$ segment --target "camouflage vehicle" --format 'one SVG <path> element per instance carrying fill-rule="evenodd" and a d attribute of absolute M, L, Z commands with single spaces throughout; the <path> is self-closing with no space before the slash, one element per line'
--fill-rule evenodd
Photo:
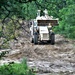
<path fill-rule="evenodd" d="M 47 10 L 44 11 L 45 15 L 44 16 L 40 16 L 40 11 L 39 9 L 37 15 L 36 19 L 32 20 L 31 23 L 30 31 L 31 35 L 30 39 L 32 43 L 37 44 L 38 44 L 38 41 L 46 41 L 52 43 L 50 44 L 55 44 L 55 35 L 53 31 L 52 32 L 52 28 L 53 26 L 58 24 L 58 19 L 53 19 L 53 16 L 48 16 L 48 14 Z"/>

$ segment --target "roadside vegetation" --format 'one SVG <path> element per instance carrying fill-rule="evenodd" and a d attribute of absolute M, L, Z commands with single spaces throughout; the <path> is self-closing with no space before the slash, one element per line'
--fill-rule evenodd
<path fill-rule="evenodd" d="M 75 4 L 71 5 L 70 5 L 65 8 L 64 8 L 61 10 L 60 11 L 59 16 L 60 14 L 59 27 L 58 25 L 55 29 L 56 32 L 62 34 L 66 37 L 68 38 L 75 39 L 75 34 L 74 36 L 75 32 L 75 12 L 74 14 L 75 9 L 75 7 L 74 9 Z"/>
<path fill-rule="evenodd" d="M 7 65 L 0 66 L 0 75 L 35 75 L 32 71 L 32 70 L 28 68 L 26 61 L 21 62 L 23 63 L 10 63 Z"/>

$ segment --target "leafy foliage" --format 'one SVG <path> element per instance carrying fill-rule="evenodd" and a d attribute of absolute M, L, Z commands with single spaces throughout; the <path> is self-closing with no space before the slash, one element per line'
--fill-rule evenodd
<path fill-rule="evenodd" d="M 35 75 L 28 67 L 26 63 L 24 62 L 22 63 L 16 64 L 15 62 L 13 65 L 13 63 L 6 65 L 0 66 L 0 75 Z"/>
<path fill-rule="evenodd" d="M 49 15 L 51 15 L 57 18 L 59 18 L 59 26 L 54 29 L 55 30 L 59 33 L 60 32 L 68 37 L 75 38 L 74 32 L 75 34 L 74 28 L 75 30 L 75 25 L 74 18 L 75 20 L 75 15 L 74 11 L 75 13 L 75 7 L 74 9 L 75 5 L 75 0 L 61 0 L 63 1 L 57 0 L 2 0 L 4 1 L 0 1 L 0 19 L 2 19 L 2 23 L 4 23 L 4 21 L 8 18 L 12 18 L 14 16 L 17 18 L 21 18 L 26 20 L 30 20 L 31 19 L 36 18 L 36 14 L 38 9 L 42 10 L 41 11 L 41 15 L 43 14 L 43 10 L 46 9 L 48 10 Z M 15 30 L 15 24 L 13 23 L 9 23 L 7 27 L 6 25 L 2 26 L 2 30 L 0 26 L 1 31 L 0 29 L 0 35 L 1 37 L 4 36 L 3 27 L 5 26 L 6 26 L 7 30 L 6 29 L 7 33 L 6 36 L 5 34 L 6 38 L 10 39 L 8 38 L 14 38 L 15 36 L 15 32 L 14 34 Z M 9 37 L 10 35 L 11 33 L 11 37 Z"/>
<path fill-rule="evenodd" d="M 74 22 L 75 18 L 75 12 L 74 14 L 75 10 L 75 7 L 74 9 L 75 4 L 73 5 L 69 5 L 68 7 L 64 8 L 61 10 L 60 11 L 60 17 L 61 19 L 60 24 L 57 30 L 59 30 L 63 35 L 64 33 L 66 37 L 71 38 L 75 38 L 75 34 L 74 36 L 75 32 L 75 20 Z"/>
<path fill-rule="evenodd" d="M 30 2 L 34 3 L 31 1 L 37 1 L 35 0 L 2 0 L 4 1 L 0 1 L 0 18 L 4 18 L 2 19 L 5 20 L 5 18 L 10 17 L 14 15 L 18 16 L 16 17 L 26 18 L 26 16 L 28 13 L 28 6 L 30 3 Z M 29 7 L 31 8 L 35 7 L 33 6 Z"/>

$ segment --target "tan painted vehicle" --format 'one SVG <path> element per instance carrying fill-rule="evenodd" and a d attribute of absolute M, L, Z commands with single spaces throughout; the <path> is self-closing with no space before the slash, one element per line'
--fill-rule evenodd
<path fill-rule="evenodd" d="M 45 15 L 44 16 L 40 16 L 40 11 L 39 9 L 37 15 L 36 19 L 32 20 L 31 23 L 30 31 L 31 35 L 30 39 L 32 43 L 37 44 L 38 44 L 38 41 L 46 41 L 52 44 L 55 44 L 55 35 L 53 31 L 52 32 L 52 27 L 56 25 L 58 25 L 58 19 L 53 19 L 53 17 L 52 16 L 48 16 L 48 14 L 47 10 L 44 11 Z"/>

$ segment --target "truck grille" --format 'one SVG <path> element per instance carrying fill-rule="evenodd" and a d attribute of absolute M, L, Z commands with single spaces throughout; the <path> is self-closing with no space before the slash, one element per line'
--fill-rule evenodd
<path fill-rule="evenodd" d="M 46 32 L 46 34 L 43 34 L 43 40 L 49 40 L 49 36 Z"/>

